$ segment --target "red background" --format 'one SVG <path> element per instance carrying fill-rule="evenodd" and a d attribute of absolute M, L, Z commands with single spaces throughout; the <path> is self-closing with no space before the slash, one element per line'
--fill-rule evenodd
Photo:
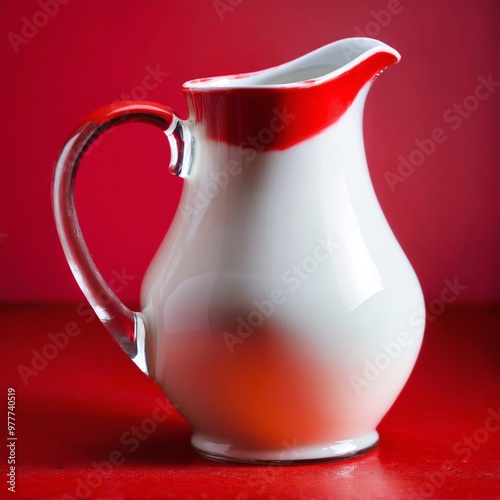
<path fill-rule="evenodd" d="M 119 446 L 122 433 L 148 419 L 161 393 L 152 381 L 141 375 L 93 315 L 78 313 L 83 298 L 71 274 L 58 240 L 51 212 L 50 187 L 53 165 L 63 144 L 76 122 L 98 107 L 134 94 L 172 106 L 181 117 L 187 117 L 181 84 L 191 78 L 256 70 L 284 62 L 337 39 L 364 34 L 383 40 L 401 52 L 402 62 L 388 69 L 372 87 L 366 106 L 365 131 L 368 160 L 374 185 L 387 218 L 419 276 L 428 303 L 439 298 L 446 279 L 467 287 L 444 312 L 428 323 L 423 348 L 413 374 L 400 397 L 380 425 L 381 443 L 375 450 L 355 460 L 316 465 L 269 468 L 216 464 L 202 459 L 189 447 L 190 428 L 176 413 L 92 491 L 91 498 L 198 499 L 271 499 L 330 500 L 334 498 L 500 498 L 500 430 L 485 434 L 485 421 L 492 412 L 499 415 L 500 357 L 499 317 L 494 308 L 475 307 L 499 302 L 499 166 L 498 145 L 500 87 L 454 129 L 448 119 L 455 105 L 470 102 L 481 76 L 500 82 L 498 58 L 500 3 L 495 0 L 400 0 L 399 14 L 383 14 L 396 0 L 217 0 L 232 7 L 220 19 L 212 0 L 124 0 L 118 1 L 70 0 L 15 53 L 8 33 L 20 35 L 26 20 L 40 19 L 40 0 L 0 0 L 0 166 L 0 302 L 43 302 L 37 305 L 13 304 L 0 306 L 0 331 L 2 341 L 0 433 L 4 452 L 0 453 L 0 472 L 4 477 L 7 387 L 16 389 L 18 487 L 16 497 L 1 486 L 0 497 L 60 499 L 64 493 L 75 496 L 77 481 L 95 473 L 92 462 L 102 463 Z M 161 132 L 145 125 L 128 125 L 108 134 L 83 162 L 77 183 L 77 206 L 87 242 L 105 278 L 123 268 L 135 279 L 118 295 L 131 304 L 137 303 L 141 278 L 175 212 L 183 182 L 167 173 L 169 149 Z M 415 141 L 429 139 L 436 128 L 444 129 L 447 139 L 392 192 L 383 173 L 397 171 L 399 155 L 407 159 L 417 148 Z M 52 335 L 75 322 L 82 332 L 53 355 Z M 169 74 L 145 96 L 139 92 L 148 66 Z M 27 381 L 20 376 L 20 366 L 34 370 Z M 43 367 L 35 364 L 36 353 L 44 353 Z M 474 440 L 469 449 L 462 444 L 470 435 Z M 71 303 L 51 306 L 46 301 Z"/>
<path fill-rule="evenodd" d="M 24 16 L 31 21 L 41 9 L 38 1 L 1 0 L 0 5 L 0 54 L 2 70 L 0 104 L 0 147 L 2 175 L 0 190 L 0 301 L 79 301 L 83 298 L 70 273 L 57 238 L 51 213 L 50 188 L 53 164 L 69 132 L 82 117 L 99 107 L 132 94 L 145 97 L 139 89 L 149 67 L 168 73 L 154 89 L 147 91 L 146 99 L 168 104 L 183 118 L 188 113 L 180 87 L 187 79 L 262 69 L 283 62 L 335 40 L 364 33 L 384 41 L 402 53 L 402 63 L 388 69 L 374 85 L 369 96 L 365 116 L 365 135 L 370 172 L 380 201 L 390 223 L 419 276 L 427 301 L 439 298 L 445 278 L 467 286 L 456 303 L 490 303 L 498 301 L 500 293 L 498 266 L 499 244 L 498 171 L 499 87 L 453 130 L 457 122 L 444 119 L 446 112 L 475 93 L 479 75 L 499 82 L 498 51 L 500 4 L 494 0 L 415 1 L 411 0 L 343 1 L 319 0 L 295 1 L 241 0 L 219 14 L 213 1 L 69 1 L 32 36 L 14 50 L 8 33 L 22 35 Z M 169 148 L 161 133 L 146 125 L 131 125 L 114 130 L 84 161 L 77 181 L 77 207 L 86 239 L 105 278 L 114 270 L 125 268 L 128 274 L 136 277 L 120 296 L 131 303 L 138 300 L 141 277 L 174 215 L 183 181 L 167 174 Z M 434 128 L 443 128 L 448 138 L 392 192 L 383 173 L 397 171 L 399 154 L 406 158 L 417 148 L 415 141 L 430 138 Z M 380 11 L 399 5 L 390 18 Z"/>

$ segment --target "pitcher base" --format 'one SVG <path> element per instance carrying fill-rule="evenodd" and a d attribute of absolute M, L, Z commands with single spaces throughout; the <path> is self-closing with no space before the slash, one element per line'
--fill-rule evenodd
<path fill-rule="evenodd" d="M 351 458 L 361 455 L 376 447 L 379 441 L 378 432 L 374 431 L 363 436 L 349 440 L 337 441 L 329 444 L 299 447 L 285 441 L 282 450 L 251 450 L 212 441 L 198 434 L 193 435 L 191 441 L 194 448 L 201 456 L 210 460 L 222 462 L 230 462 L 259 465 L 295 465 L 333 461 Z"/>

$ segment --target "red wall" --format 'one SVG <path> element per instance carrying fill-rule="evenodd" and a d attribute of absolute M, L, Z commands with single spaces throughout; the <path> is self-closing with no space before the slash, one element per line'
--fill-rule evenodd
<path fill-rule="evenodd" d="M 50 188 L 53 164 L 66 137 L 78 120 L 99 106 L 133 96 L 168 104 L 184 118 L 187 112 L 180 84 L 191 78 L 262 69 L 286 61 L 332 41 L 350 36 L 367 35 L 384 40 L 402 53 L 402 63 L 388 69 L 372 88 L 365 113 L 365 133 L 368 159 L 375 188 L 388 219 L 417 272 L 428 301 L 439 298 L 447 280 L 463 285 L 456 303 L 490 303 L 499 300 L 499 162 L 498 147 L 500 84 L 498 50 L 500 3 L 495 0 L 387 0 L 355 1 L 199 0 L 157 1 L 4 0 L 0 2 L 0 56 L 1 60 L 0 129 L 1 178 L 0 189 L 0 301 L 78 301 L 83 300 L 66 263 L 55 230 L 51 211 Z M 120 295 L 129 302 L 138 299 L 140 280 L 175 211 L 182 181 L 167 174 L 168 146 L 161 133 L 143 124 L 116 129 L 83 161 L 77 184 L 77 205 L 86 239 L 105 278 L 123 267 L 133 279 Z M 141 86 L 149 68 L 159 70 L 157 86 L 147 91 Z M 408 170 L 397 173 L 401 157 L 416 164 Z M 391 189 L 387 172 L 399 175 Z M 495 82 L 478 89 L 482 78 Z M 426 152 L 418 153 L 418 140 Z"/>

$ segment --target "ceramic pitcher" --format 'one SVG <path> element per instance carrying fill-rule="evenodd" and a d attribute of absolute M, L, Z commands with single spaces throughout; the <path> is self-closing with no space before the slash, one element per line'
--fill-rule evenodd
<path fill-rule="evenodd" d="M 193 80 L 182 86 L 190 110 L 187 120 L 179 119 L 170 108 L 156 103 L 136 101 L 113 104 L 96 111 L 80 123 L 64 147 L 54 172 L 53 201 L 57 229 L 72 272 L 96 314 L 136 365 L 156 381 L 193 429 L 192 444 L 199 453 L 211 459 L 259 463 L 292 463 L 346 458 L 367 451 L 378 443 L 377 426 L 400 393 L 416 361 L 424 329 L 422 293 L 416 275 L 393 234 L 377 200 L 368 171 L 364 149 L 362 121 L 365 98 L 376 76 L 401 58 L 396 50 L 374 39 L 352 38 L 332 43 L 288 63 L 259 72 Z M 77 167 L 88 146 L 108 128 L 132 121 L 147 122 L 163 130 L 171 148 L 170 172 L 184 179 L 183 193 L 176 217 L 145 276 L 141 292 L 142 312 L 133 312 L 118 299 L 96 269 L 82 235 L 75 211 L 73 188 Z"/>

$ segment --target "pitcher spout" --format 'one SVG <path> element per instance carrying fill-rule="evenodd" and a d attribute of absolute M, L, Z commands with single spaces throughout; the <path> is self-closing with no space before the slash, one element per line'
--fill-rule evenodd
<path fill-rule="evenodd" d="M 319 57 L 323 57 L 330 61 L 330 72 L 318 78 L 325 81 L 336 78 L 351 71 L 355 68 L 360 68 L 362 77 L 361 82 L 367 83 L 371 81 L 389 66 L 400 61 L 401 57 L 398 51 L 383 42 L 370 38 L 357 37 L 341 40 L 316 51 L 311 54 L 312 58 Z M 320 53 L 324 50 L 324 54 Z"/>
<path fill-rule="evenodd" d="M 261 150 L 282 150 L 320 132 L 337 121 L 350 106 L 360 91 L 386 68 L 400 60 L 400 55 L 396 50 L 382 42 L 369 38 L 349 38 L 332 43 L 284 64 L 258 72 L 193 80 L 183 85 L 193 121 L 203 124 L 210 138 L 238 146 L 246 144 L 248 140 L 275 122 L 277 113 L 288 117 L 286 126 L 281 134 L 272 133 L 268 142 L 263 141 Z"/>
<path fill-rule="evenodd" d="M 300 87 L 320 84 L 343 77 L 351 79 L 351 85 L 355 85 L 354 77 L 358 84 L 368 83 L 390 65 L 399 62 L 401 56 L 395 49 L 380 41 L 370 38 L 357 37 L 339 40 L 282 65 L 249 75 L 247 79 L 240 80 L 237 86 L 247 84 L 257 87 L 266 86 L 295 86 Z M 359 68 L 355 74 L 350 74 L 355 68 Z"/>
<path fill-rule="evenodd" d="M 284 88 L 309 86 L 337 78 L 357 67 L 365 68 L 364 74 L 367 82 L 390 65 L 398 62 L 401 57 L 397 51 L 383 42 L 371 38 L 355 37 L 337 41 L 322 47 L 289 62 L 260 71 L 249 73 L 211 78 L 205 78 L 189 81 L 184 85 L 184 89 L 201 90 L 207 90 L 219 88 Z"/>

